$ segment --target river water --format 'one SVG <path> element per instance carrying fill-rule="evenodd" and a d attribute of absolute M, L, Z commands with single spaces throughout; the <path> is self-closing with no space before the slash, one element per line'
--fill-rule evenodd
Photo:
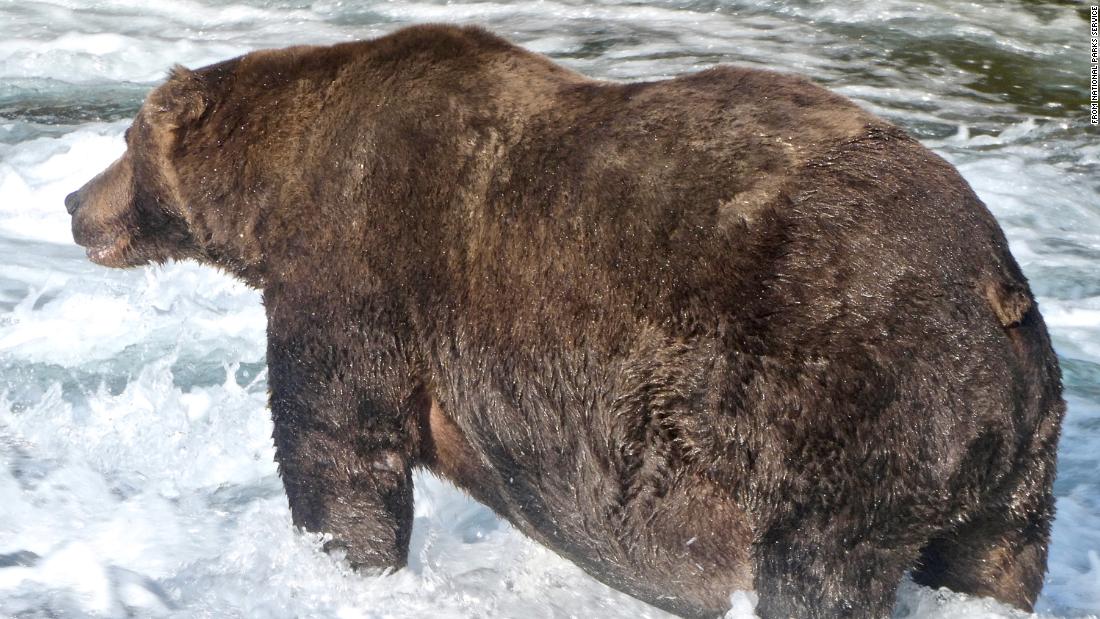
<path fill-rule="evenodd" d="M 264 317 L 257 293 L 210 269 L 187 263 L 123 272 L 95 267 L 72 242 L 62 199 L 123 152 L 122 132 L 144 96 L 174 62 L 196 67 L 258 48 L 374 37 L 411 22 L 479 23 L 591 76 L 621 80 L 658 79 L 725 62 L 804 73 L 904 127 L 956 165 L 996 215 L 1037 295 L 1062 361 L 1069 404 L 1057 479 L 1058 509 L 1048 579 L 1038 607 L 1044 617 L 1080 617 L 1100 614 L 1100 134 L 1088 126 L 1088 10 L 1077 2 L 860 0 L 849 2 L 703 0 L 668 2 L 545 0 L 531 2 L 103 0 L 0 1 L 0 617 L 664 617 L 663 613 L 608 589 L 523 536 L 447 484 L 425 475 L 417 479 L 415 528 L 409 569 L 387 576 L 359 576 L 319 550 L 319 539 L 294 532 L 275 467 L 265 404 Z M 894 617 L 1017 617 L 995 603 L 904 584 Z M 737 594 L 731 617 L 752 617 L 751 595 Z"/>

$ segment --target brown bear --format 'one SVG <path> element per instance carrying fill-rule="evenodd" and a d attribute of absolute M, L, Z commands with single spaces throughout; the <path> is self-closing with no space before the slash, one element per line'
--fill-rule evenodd
<path fill-rule="evenodd" d="M 262 290 L 267 315 L 270 398 L 277 455 L 295 525 L 326 533 L 356 567 L 399 568 L 405 564 L 412 523 L 411 469 L 425 466 L 469 492 L 525 533 L 611 586 L 684 617 L 713 617 L 725 611 L 734 590 L 756 589 L 760 617 L 885 617 L 907 569 L 916 581 L 1031 608 L 1043 580 L 1051 518 L 1055 452 L 1063 410 L 1059 368 L 1035 301 L 992 216 L 953 168 L 896 127 L 800 77 L 722 66 L 662 82 L 614 83 L 591 80 L 475 27 L 417 26 L 371 41 L 256 52 L 194 71 L 178 68 L 147 99 L 126 135 L 127 154 L 66 200 L 76 240 L 96 263 L 117 268 L 187 258 L 218 266 Z"/>

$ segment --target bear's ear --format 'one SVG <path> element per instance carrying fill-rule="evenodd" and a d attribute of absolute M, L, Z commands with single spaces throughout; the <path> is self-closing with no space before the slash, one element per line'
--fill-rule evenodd
<path fill-rule="evenodd" d="M 201 75 L 180 65 L 175 65 L 169 72 L 168 79 L 154 94 L 149 103 L 161 126 L 174 129 L 185 128 L 197 122 L 203 115 L 211 104 L 211 96 L 209 85 L 205 83 Z"/>

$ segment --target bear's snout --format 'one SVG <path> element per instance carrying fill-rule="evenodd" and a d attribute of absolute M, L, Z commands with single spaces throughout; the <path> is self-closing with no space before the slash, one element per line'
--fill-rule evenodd
<path fill-rule="evenodd" d="M 126 156 L 114 162 L 105 170 L 65 197 L 64 202 L 67 211 L 72 218 L 72 228 L 74 239 L 78 244 L 86 247 L 110 244 L 117 240 L 118 235 L 126 230 L 125 222 L 131 215 L 133 196 L 131 169 Z"/>
<path fill-rule="evenodd" d="M 80 194 L 80 190 L 72 192 L 65 197 L 64 202 L 68 214 L 73 215 L 79 207 L 82 200 Z"/>

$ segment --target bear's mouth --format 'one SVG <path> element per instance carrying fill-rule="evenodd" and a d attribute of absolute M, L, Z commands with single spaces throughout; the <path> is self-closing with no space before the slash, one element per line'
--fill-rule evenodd
<path fill-rule="evenodd" d="M 125 266 L 124 255 L 129 243 L 126 238 L 121 237 L 110 243 L 86 248 L 86 255 L 88 259 L 97 264 L 110 267 L 118 267 Z"/>

